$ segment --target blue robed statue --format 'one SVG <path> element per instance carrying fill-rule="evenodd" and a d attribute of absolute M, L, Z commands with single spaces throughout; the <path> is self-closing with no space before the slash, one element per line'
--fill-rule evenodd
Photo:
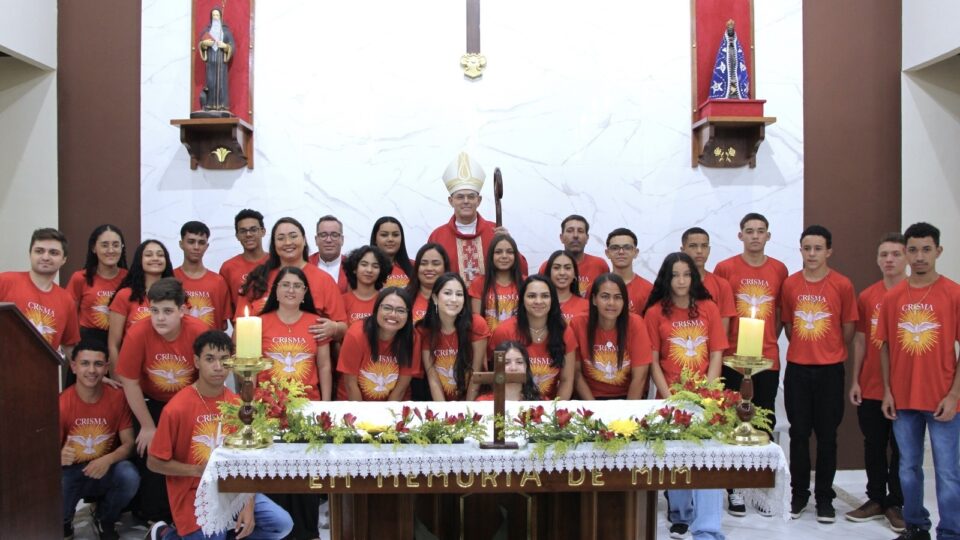
<path fill-rule="evenodd" d="M 750 99 L 749 75 L 742 46 L 734 29 L 734 22 L 731 18 L 726 25 L 726 30 L 723 35 L 715 61 L 710 89 L 709 98 L 714 99 Z"/>

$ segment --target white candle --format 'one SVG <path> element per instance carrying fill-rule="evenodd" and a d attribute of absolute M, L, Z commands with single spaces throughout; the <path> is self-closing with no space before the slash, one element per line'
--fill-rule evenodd
<path fill-rule="evenodd" d="M 739 324 L 737 348 L 736 354 L 739 356 L 758 357 L 762 356 L 764 330 L 765 320 L 753 318 L 755 312 L 753 309 L 750 318 L 744 317 L 739 318 Z"/>
<path fill-rule="evenodd" d="M 245 307 L 245 312 L 244 316 L 237 319 L 236 332 L 236 354 L 237 358 L 257 359 L 261 358 L 262 324 L 261 318 L 256 316 L 249 316 L 249 309 Z"/>

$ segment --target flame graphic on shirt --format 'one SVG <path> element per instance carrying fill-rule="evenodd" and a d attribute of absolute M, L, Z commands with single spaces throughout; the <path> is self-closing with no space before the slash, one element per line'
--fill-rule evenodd
<path fill-rule="evenodd" d="M 455 367 L 456 359 L 456 354 L 447 354 L 437 355 L 434 350 L 434 368 L 441 384 L 442 389 L 446 398 L 452 400 L 456 398 L 457 386 Z"/>
<path fill-rule="evenodd" d="M 105 455 L 112 450 L 115 433 L 107 431 L 108 427 L 100 424 L 85 424 L 87 425 L 72 426 L 66 439 L 68 445 L 75 450 L 77 463 L 87 462 Z"/>
<path fill-rule="evenodd" d="M 90 307 L 90 317 L 97 329 L 108 330 L 109 328 L 109 304 L 112 298 L 112 295 L 108 296 L 97 296 L 94 302 Z"/>
<path fill-rule="evenodd" d="M 175 392 L 183 388 L 191 382 L 195 369 L 192 365 L 185 364 L 173 359 L 165 359 L 151 363 L 147 369 L 149 376 L 149 380 L 159 389 L 164 392 Z"/>
<path fill-rule="evenodd" d="M 766 320 L 773 315 L 774 301 L 776 297 L 765 285 L 753 284 L 745 284 L 740 287 L 736 294 L 736 309 L 740 317 L 753 317 Z M 752 309 L 755 309 L 755 315 L 752 315 Z"/>
<path fill-rule="evenodd" d="M 500 295 L 498 304 L 494 299 L 492 292 L 487 298 L 487 308 L 484 312 L 484 317 L 491 332 L 502 322 L 516 315 L 518 307 L 518 299 L 513 295 Z"/>
<path fill-rule="evenodd" d="M 560 368 L 551 366 L 551 358 L 540 358 L 536 359 L 531 357 L 530 362 L 531 374 L 534 382 L 538 388 L 542 399 L 552 399 L 556 396 L 559 379 Z"/>
<path fill-rule="evenodd" d="M 314 365 L 315 355 L 310 353 L 306 344 L 294 343 L 271 343 L 265 352 L 265 356 L 274 360 L 270 372 L 271 378 L 278 379 L 296 379 L 306 384 L 306 379 Z"/>
<path fill-rule="evenodd" d="M 210 298 L 203 296 L 190 296 L 188 292 L 189 315 L 200 320 L 211 328 L 216 326 L 215 315 L 215 309 Z"/>
<path fill-rule="evenodd" d="M 47 342 L 52 344 L 57 332 L 57 325 L 55 317 L 40 310 L 35 308 L 27 308 L 25 315 Z"/>
<path fill-rule="evenodd" d="M 192 434 L 190 446 L 190 454 L 195 464 L 205 464 L 208 460 L 213 450 L 217 447 L 221 445 L 226 434 L 221 431 L 218 435 L 218 426 L 221 422 L 209 420 L 204 422 L 195 424 Z"/>
<path fill-rule="evenodd" d="M 365 367 L 360 370 L 358 381 L 361 392 L 365 401 L 384 401 L 396 385 L 399 377 L 399 367 L 394 359 L 381 356 L 378 362 L 368 362 Z"/>
<path fill-rule="evenodd" d="M 618 363 L 616 350 L 612 351 L 607 350 L 599 351 L 594 350 L 593 361 L 587 361 L 583 363 L 585 374 L 589 378 L 602 383 L 613 385 L 623 385 L 627 380 L 628 371 L 630 367 L 629 355 L 625 353 L 621 368 L 617 367 Z"/>
<path fill-rule="evenodd" d="M 918 356 L 928 352 L 934 348 L 939 341 L 939 333 L 937 329 L 941 326 L 933 311 L 926 309 L 912 309 L 901 313 L 898 325 L 898 337 L 903 351 L 913 356 Z"/>
<path fill-rule="evenodd" d="M 393 287 L 406 288 L 409 283 L 409 277 L 404 274 L 402 270 L 399 272 L 391 272 L 386 279 L 384 287 Z"/>
<path fill-rule="evenodd" d="M 817 341 L 826 335 L 829 330 L 831 313 L 826 302 L 822 301 L 801 300 L 797 304 L 794 312 L 793 327 L 793 331 L 794 335 L 806 341 Z"/>
<path fill-rule="evenodd" d="M 700 326 L 673 328 L 668 339 L 670 343 L 667 358 L 680 368 L 675 371 L 680 372 L 684 369 L 689 369 L 699 372 L 701 367 L 707 361 L 708 351 L 707 345 L 708 337 L 704 328 Z"/>
<path fill-rule="evenodd" d="M 881 349 L 883 342 L 879 340 L 875 337 L 876 335 L 877 326 L 880 310 L 880 306 L 875 306 L 870 317 L 869 337 L 870 341 L 877 349 Z"/>

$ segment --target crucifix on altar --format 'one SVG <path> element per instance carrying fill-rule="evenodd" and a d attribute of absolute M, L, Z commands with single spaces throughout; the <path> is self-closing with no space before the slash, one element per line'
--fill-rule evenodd
<path fill-rule="evenodd" d="M 505 414 L 506 384 L 511 383 L 523 384 L 526 380 L 526 373 L 505 373 L 506 351 L 494 351 L 494 372 L 476 372 L 472 374 L 471 383 L 484 384 L 492 384 L 494 388 L 494 441 L 480 442 L 480 449 L 518 449 L 517 443 L 505 441 L 505 428 L 506 418 Z"/>

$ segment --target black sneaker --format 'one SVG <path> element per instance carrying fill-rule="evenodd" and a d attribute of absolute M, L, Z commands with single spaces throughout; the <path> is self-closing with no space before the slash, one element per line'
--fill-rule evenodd
<path fill-rule="evenodd" d="M 834 523 L 836 520 L 836 512 L 831 502 L 824 502 L 816 504 L 817 521 L 821 523 Z"/>
<path fill-rule="evenodd" d="M 930 540 L 931 538 L 929 531 L 924 530 L 913 527 L 908 527 L 897 537 L 893 540 Z"/>
<path fill-rule="evenodd" d="M 150 526 L 148 531 L 145 537 L 145 540 L 160 540 L 163 534 L 167 528 L 167 524 L 163 521 L 157 521 Z"/>
<path fill-rule="evenodd" d="M 116 530 L 115 523 L 108 523 L 97 519 L 95 526 L 98 533 L 99 540 L 119 540 L 119 535 Z"/>
<path fill-rule="evenodd" d="M 792 499 L 791 506 L 790 515 L 792 519 L 798 519 L 803 513 L 805 511 L 808 504 L 808 500 L 804 499 Z"/>
<path fill-rule="evenodd" d="M 670 538 L 679 540 L 687 538 L 688 534 L 688 525 L 681 523 L 675 523 L 670 526 Z"/>
<path fill-rule="evenodd" d="M 728 495 L 728 506 L 727 511 L 731 516 L 742 517 L 746 515 L 746 511 L 745 500 L 742 491 L 738 490 L 733 490 Z"/>
<path fill-rule="evenodd" d="M 63 523 L 63 540 L 70 540 L 74 538 L 74 529 L 72 523 Z"/>

